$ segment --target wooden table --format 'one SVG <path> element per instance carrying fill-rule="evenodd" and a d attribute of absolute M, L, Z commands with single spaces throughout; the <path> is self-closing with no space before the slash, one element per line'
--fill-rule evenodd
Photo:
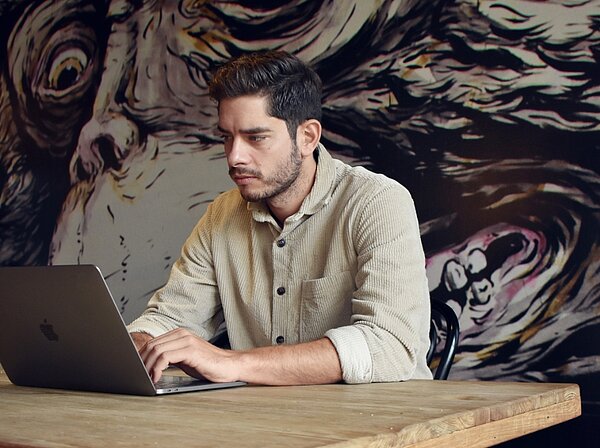
<path fill-rule="evenodd" d="M 4 372 L 0 370 L 0 446 L 66 447 L 147 446 L 266 447 L 487 447 L 573 418 L 581 414 L 579 386 L 572 384 L 430 381 L 361 385 L 334 385 L 291 387 L 261 387 L 257 386 L 156 397 L 143 397 L 16 387 L 9 382 Z"/>

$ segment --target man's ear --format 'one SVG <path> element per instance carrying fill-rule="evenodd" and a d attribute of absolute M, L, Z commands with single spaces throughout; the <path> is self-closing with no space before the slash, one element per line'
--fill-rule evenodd
<path fill-rule="evenodd" d="M 320 140 L 322 129 L 321 123 L 315 119 L 308 119 L 299 126 L 297 136 L 298 147 L 303 155 L 307 156 L 312 155 Z"/>

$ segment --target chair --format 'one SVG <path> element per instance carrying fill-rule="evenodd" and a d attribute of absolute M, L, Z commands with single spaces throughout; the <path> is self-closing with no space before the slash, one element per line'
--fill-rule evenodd
<path fill-rule="evenodd" d="M 232 348 L 231 347 L 227 331 L 226 332 L 226 329 L 217 334 L 214 338 L 209 341 L 210 342 L 217 347 L 224 349 L 230 350 Z"/>
<path fill-rule="evenodd" d="M 459 323 L 457 317 L 452 308 L 442 301 L 435 299 L 431 299 L 431 316 L 430 339 L 430 346 L 426 358 L 428 364 L 434 373 L 434 379 L 439 380 L 446 380 L 452 365 L 458 344 L 459 336 Z"/>

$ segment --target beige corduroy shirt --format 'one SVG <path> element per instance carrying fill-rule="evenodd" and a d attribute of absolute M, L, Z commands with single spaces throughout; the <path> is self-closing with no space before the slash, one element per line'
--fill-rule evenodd
<path fill-rule="evenodd" d="M 289 217 L 281 228 L 263 203 L 247 203 L 236 189 L 223 193 L 213 201 L 185 243 L 180 259 L 174 264 L 167 284 L 152 297 L 145 312 L 129 326 L 129 332 L 140 331 L 154 336 L 184 326 L 207 340 L 213 337 L 224 320 L 226 324 L 232 349 L 242 350 L 276 344 L 294 344 L 328 337 L 338 352 L 345 383 L 394 381 L 432 377 L 424 358 L 429 344 L 430 309 L 424 257 L 414 205 L 409 192 L 394 180 L 359 167 L 352 167 L 332 158 L 323 146 L 319 144 L 316 179 L 312 189 L 297 213 Z"/>

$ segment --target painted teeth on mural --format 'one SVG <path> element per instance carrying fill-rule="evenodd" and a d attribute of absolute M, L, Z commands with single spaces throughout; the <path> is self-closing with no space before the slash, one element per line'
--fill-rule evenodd
<path fill-rule="evenodd" d="M 467 264 L 466 268 L 468 272 L 472 274 L 476 274 L 483 271 L 487 266 L 487 260 L 485 255 L 483 251 L 479 248 L 471 251 L 468 256 Z"/>
<path fill-rule="evenodd" d="M 466 267 L 456 260 L 449 260 L 444 268 L 443 277 L 444 283 L 448 291 L 454 291 L 462 289 L 466 287 L 469 281 L 469 275 L 477 274 L 483 271 L 487 266 L 487 262 L 485 254 L 481 249 L 474 249 L 468 254 Z"/>
<path fill-rule="evenodd" d="M 492 296 L 493 286 L 492 282 L 488 279 L 482 279 L 471 284 L 467 291 L 467 300 L 472 309 L 476 309 L 477 305 L 485 305 L 489 303 Z"/>
<path fill-rule="evenodd" d="M 464 267 L 455 260 L 450 260 L 445 266 L 443 275 L 445 284 L 447 289 L 451 291 L 461 289 L 467 284 L 467 276 Z"/>

